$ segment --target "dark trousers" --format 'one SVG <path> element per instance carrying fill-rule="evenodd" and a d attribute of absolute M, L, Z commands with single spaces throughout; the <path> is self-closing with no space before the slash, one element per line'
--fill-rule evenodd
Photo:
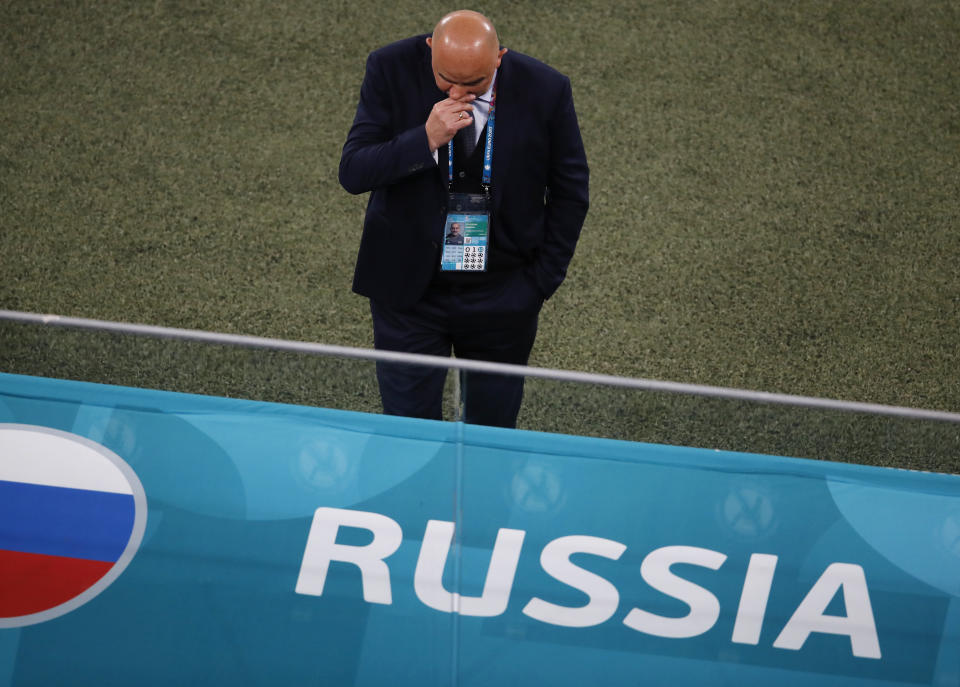
<path fill-rule="evenodd" d="M 375 348 L 448 357 L 452 352 L 459 358 L 526 365 L 534 342 L 542 298 L 532 281 L 521 272 L 488 275 L 484 281 L 458 283 L 452 278 L 434 281 L 420 301 L 410 309 L 399 310 L 371 300 Z M 442 397 L 447 369 L 415 365 L 377 362 L 377 376 L 385 414 L 442 420 Z M 522 376 L 469 372 L 461 376 L 465 422 L 514 428 L 521 404 L 524 380 Z"/>

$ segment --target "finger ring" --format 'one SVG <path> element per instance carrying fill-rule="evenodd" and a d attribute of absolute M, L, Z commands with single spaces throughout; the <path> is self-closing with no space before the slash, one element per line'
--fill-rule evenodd
<path fill-rule="evenodd" d="M 463 118 L 464 114 L 464 112 L 462 111 L 459 113 L 458 120 L 461 120 Z"/>

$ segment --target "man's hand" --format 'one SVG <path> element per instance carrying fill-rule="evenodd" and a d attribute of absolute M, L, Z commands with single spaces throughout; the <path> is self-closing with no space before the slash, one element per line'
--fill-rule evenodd
<path fill-rule="evenodd" d="M 448 98 L 435 104 L 431 111 L 425 126 L 431 152 L 435 152 L 442 146 L 448 143 L 460 129 L 472 124 L 472 114 L 473 110 L 470 103 L 477 97 L 473 94 L 468 94 L 461 99 L 457 100 Z"/>

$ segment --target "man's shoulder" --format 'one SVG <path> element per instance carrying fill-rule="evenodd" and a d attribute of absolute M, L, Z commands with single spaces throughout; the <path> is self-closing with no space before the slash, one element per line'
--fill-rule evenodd
<path fill-rule="evenodd" d="M 422 34 L 400 40 L 381 47 L 373 51 L 370 56 L 374 59 L 399 60 L 420 59 L 424 58 L 428 50 L 426 43 L 426 39 L 431 34 Z"/>
<path fill-rule="evenodd" d="M 552 80 L 562 81 L 568 78 L 555 68 L 531 56 L 512 50 L 508 50 L 503 59 L 505 66 L 512 71 L 528 76 Z"/>
<path fill-rule="evenodd" d="M 509 50 L 503 57 L 501 64 L 501 85 L 504 95 L 534 107 L 536 103 L 555 103 L 557 99 L 570 92 L 569 79 L 563 73 L 541 61 L 525 54 Z"/>

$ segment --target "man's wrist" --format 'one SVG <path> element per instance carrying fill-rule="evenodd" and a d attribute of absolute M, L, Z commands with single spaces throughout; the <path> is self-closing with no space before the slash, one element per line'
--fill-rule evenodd
<path fill-rule="evenodd" d="M 430 150 L 431 154 L 436 155 L 438 149 L 441 146 L 432 139 L 426 126 L 424 126 L 424 130 L 426 135 L 429 151 Z"/>
<path fill-rule="evenodd" d="M 440 146 L 434 144 L 434 141 L 430 137 L 425 126 L 424 130 L 426 134 L 427 142 L 428 149 L 435 163 L 439 163 L 438 152 Z"/>

